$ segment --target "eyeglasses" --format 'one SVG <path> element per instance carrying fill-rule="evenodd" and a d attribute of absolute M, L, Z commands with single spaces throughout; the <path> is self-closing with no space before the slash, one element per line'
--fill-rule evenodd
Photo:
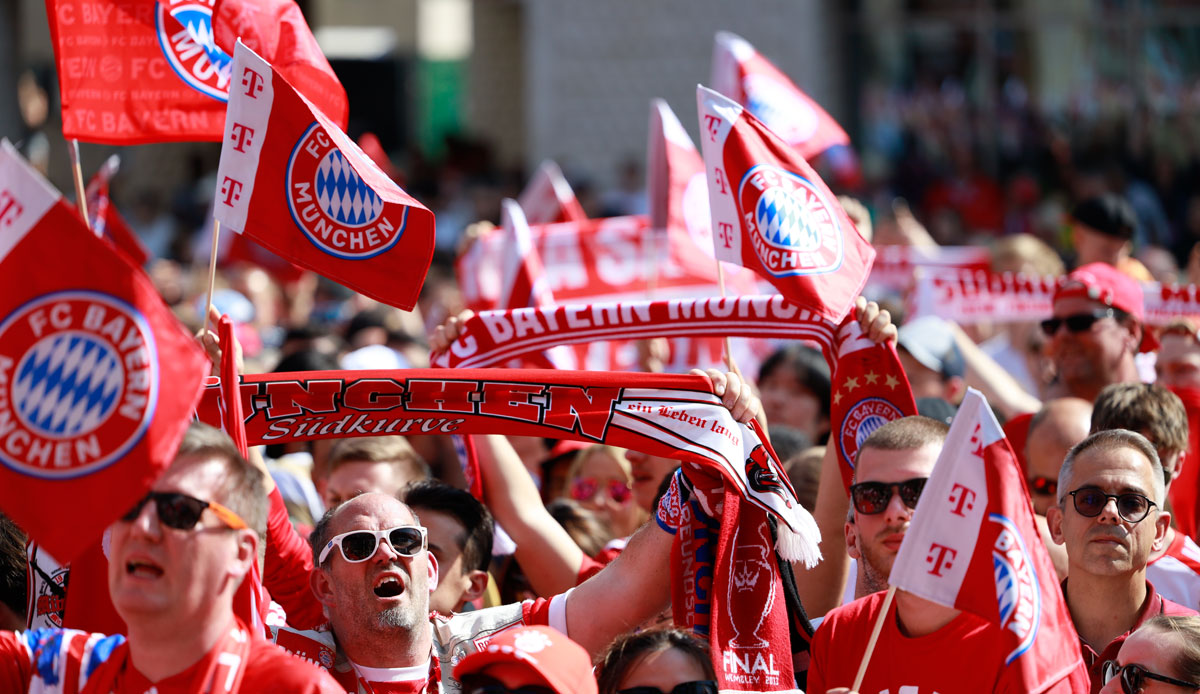
<path fill-rule="evenodd" d="M 322 565 L 334 547 L 338 547 L 344 559 L 350 563 L 359 563 L 367 560 L 376 554 L 380 539 L 385 539 L 396 553 L 402 556 L 415 556 L 427 546 L 426 528 L 419 526 L 405 525 L 377 531 L 365 530 L 357 530 L 337 535 L 330 539 L 320 553 L 317 564 Z"/>
<path fill-rule="evenodd" d="M 1031 478 L 1028 481 L 1029 486 L 1032 493 L 1040 495 L 1055 496 L 1057 492 L 1057 480 L 1038 475 Z"/>
<path fill-rule="evenodd" d="M 536 685 L 528 685 L 516 688 L 509 688 L 499 680 L 489 676 L 473 673 L 462 676 L 461 681 L 463 694 L 556 694 L 555 690 L 549 687 Z"/>
<path fill-rule="evenodd" d="M 1113 659 L 1103 663 L 1102 670 L 1102 683 L 1106 684 L 1119 675 L 1123 694 L 1136 694 L 1141 691 L 1145 679 L 1158 681 L 1183 687 L 1193 690 L 1200 688 L 1200 684 L 1187 682 L 1151 672 L 1141 666 L 1134 664 L 1120 666 Z"/>
<path fill-rule="evenodd" d="M 872 515 L 881 513 L 886 509 L 894 494 L 898 491 L 902 501 L 910 510 L 915 508 L 928 478 L 916 478 L 897 483 L 869 482 L 858 483 L 850 487 L 850 494 L 856 511 L 861 514 Z"/>
<path fill-rule="evenodd" d="M 1109 307 L 1105 309 L 1097 309 L 1089 313 L 1080 313 L 1060 318 L 1056 317 L 1044 320 L 1040 322 L 1043 333 L 1048 337 L 1052 337 L 1057 333 L 1060 326 L 1065 324 L 1069 332 L 1078 333 L 1087 331 L 1098 321 L 1108 317 L 1123 318 L 1126 313 Z"/>
<path fill-rule="evenodd" d="M 1109 499 L 1115 499 L 1117 511 L 1120 517 L 1128 523 L 1137 523 L 1144 519 L 1155 504 L 1144 495 L 1136 493 L 1108 494 L 1097 488 L 1083 488 L 1068 493 L 1073 497 L 1074 508 L 1077 512 L 1086 517 L 1097 517 L 1107 505 Z"/>
<path fill-rule="evenodd" d="M 618 694 L 717 694 L 718 690 L 716 682 L 712 680 L 700 680 L 680 683 L 667 693 L 657 687 L 641 686 L 618 690 Z"/>
<path fill-rule="evenodd" d="M 572 499 L 579 501 L 593 499 L 599 487 L 599 482 L 593 478 L 578 478 L 573 481 L 570 493 Z M 617 480 L 609 480 L 607 487 L 608 496 L 614 501 L 620 504 L 627 503 L 632 497 L 632 490 L 627 483 Z"/>
<path fill-rule="evenodd" d="M 215 502 L 205 501 L 177 492 L 165 492 L 151 491 L 121 517 L 121 521 L 130 522 L 136 520 L 146 503 L 153 501 L 159 521 L 167 527 L 179 530 L 189 530 L 195 527 L 205 509 L 212 509 L 215 515 L 232 530 L 244 529 L 248 527 L 244 520 L 233 511 L 222 505 Z"/>

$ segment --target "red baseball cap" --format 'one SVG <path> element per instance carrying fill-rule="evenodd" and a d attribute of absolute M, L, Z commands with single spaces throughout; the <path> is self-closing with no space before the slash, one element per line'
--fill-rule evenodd
<path fill-rule="evenodd" d="M 546 626 L 525 626 L 503 630 L 491 638 L 484 649 L 467 656 L 455 668 L 453 674 L 458 681 L 468 674 L 478 673 L 489 665 L 500 663 L 526 665 L 558 694 L 598 694 L 597 684 L 592 671 L 591 659 L 584 649 L 559 631 Z"/>
<path fill-rule="evenodd" d="M 1136 280 L 1107 263 L 1095 262 L 1077 268 L 1064 278 L 1058 285 L 1053 296 L 1053 304 L 1064 298 L 1082 298 L 1092 300 L 1130 315 L 1143 327 L 1143 334 L 1139 351 L 1146 352 L 1155 350 L 1158 346 L 1156 338 L 1144 323 L 1144 299 L 1142 287 Z"/>

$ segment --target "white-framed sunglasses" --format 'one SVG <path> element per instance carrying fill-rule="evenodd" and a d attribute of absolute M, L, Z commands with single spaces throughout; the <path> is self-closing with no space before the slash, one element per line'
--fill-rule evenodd
<path fill-rule="evenodd" d="M 427 533 L 424 527 L 412 525 L 404 525 L 376 531 L 368 530 L 357 530 L 337 535 L 330 539 L 320 553 L 317 564 L 322 566 L 334 547 L 338 547 L 344 559 L 350 563 L 358 563 L 366 561 L 377 552 L 380 539 L 385 539 L 396 553 L 403 556 L 415 556 L 427 547 Z"/>

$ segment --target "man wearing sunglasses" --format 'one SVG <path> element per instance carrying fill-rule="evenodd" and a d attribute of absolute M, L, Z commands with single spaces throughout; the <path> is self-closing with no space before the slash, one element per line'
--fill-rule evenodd
<path fill-rule="evenodd" d="M 1048 340 L 1048 353 L 1055 367 L 1062 393 L 1093 402 L 1104 387 L 1113 383 L 1140 382 L 1135 356 L 1141 352 L 1150 351 L 1157 346 L 1155 339 L 1145 328 L 1142 289 L 1136 281 L 1106 263 L 1090 263 L 1071 272 L 1055 291 L 1052 316 L 1040 324 Z"/>
<path fill-rule="evenodd" d="M 51 691 L 73 694 L 84 691 L 139 694 L 152 690 L 164 694 L 199 692 L 291 692 L 332 693 L 341 691 L 325 671 L 301 662 L 267 641 L 233 614 L 234 594 L 258 557 L 259 531 L 265 522 L 265 497 L 261 475 L 242 458 L 226 435 L 207 425 L 193 424 L 188 430 L 172 465 L 153 485 L 151 491 L 108 529 L 108 582 L 113 604 L 128 627 L 128 636 L 107 636 L 62 629 L 39 629 L 22 633 L 0 632 L 0 692 Z"/>
<path fill-rule="evenodd" d="M 1187 411 L 1179 397 L 1161 385 L 1153 384 L 1115 384 L 1104 389 L 1096 402 L 1091 422 L 1092 431 L 1122 428 L 1140 433 L 1154 446 L 1162 466 L 1166 498 L 1170 498 L 1172 486 L 1182 468 L 1184 454 L 1190 441 Z M 1200 549 L 1192 539 L 1177 531 L 1172 517 L 1162 548 L 1152 552 L 1148 560 L 1147 577 L 1162 597 L 1195 609 L 1200 608 Z"/>
<path fill-rule="evenodd" d="M 603 571 L 564 595 L 430 619 L 428 598 L 438 583 L 438 561 L 428 550 L 426 531 L 414 511 L 390 495 L 367 492 L 330 510 L 314 529 L 310 539 L 312 554 L 311 590 L 328 620 L 328 628 L 301 632 L 283 626 L 276 631 L 276 642 L 326 666 L 348 691 L 416 693 L 426 691 L 458 692 L 458 684 L 450 675 L 454 663 L 485 646 L 493 634 L 520 624 L 550 626 L 562 631 L 595 655 L 616 636 L 659 614 L 670 602 L 670 572 L 666 564 L 673 537 L 651 522 L 633 535 L 623 553 Z M 760 407 L 750 388 L 736 375 L 708 371 L 716 393 L 738 422 L 750 422 Z"/>
<path fill-rule="evenodd" d="M 857 600 L 828 612 L 813 638 L 807 691 L 823 693 L 833 687 L 847 687 L 854 681 L 860 659 L 846 655 L 864 653 L 881 610 L 890 573 L 915 508 L 942 449 L 949 427 L 942 422 L 917 415 L 888 422 L 869 435 L 858 452 L 851 489 L 851 511 L 846 526 L 847 550 L 858 562 Z M 885 620 L 861 692 L 951 691 L 991 691 L 1003 666 L 999 628 L 976 615 L 948 608 L 900 590 L 895 593 L 895 619 Z"/>
<path fill-rule="evenodd" d="M 1069 578 L 1063 582 L 1063 593 L 1081 643 L 1082 653 L 1090 674 L 1093 694 L 1099 691 L 1103 683 L 1103 663 L 1116 657 L 1121 645 L 1129 633 L 1155 614 L 1196 614 L 1191 610 L 1161 597 L 1146 578 L 1146 564 L 1151 553 L 1162 548 L 1171 516 L 1160 508 L 1165 497 L 1162 467 L 1154 447 L 1140 434 L 1121 429 L 1097 431 L 1075 446 L 1068 454 L 1059 473 L 1058 504 L 1047 509 L 1047 521 L 1054 541 L 1067 547 Z"/>

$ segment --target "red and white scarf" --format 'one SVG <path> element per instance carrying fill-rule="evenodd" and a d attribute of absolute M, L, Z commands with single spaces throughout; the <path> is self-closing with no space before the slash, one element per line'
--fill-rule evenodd
<path fill-rule="evenodd" d="M 602 443 L 693 463 L 721 479 L 745 499 L 781 520 L 778 548 L 785 558 L 812 566 L 819 560 L 819 532 L 810 514 L 800 506 L 779 461 L 768 448 L 756 422 L 746 425 L 736 422 L 714 393 L 708 377 L 691 375 L 492 369 L 456 370 L 429 369 L 384 371 L 340 371 L 261 374 L 244 377 L 240 388 L 249 445 L 349 436 L 435 434 L 504 434 L 547 437 Z M 198 409 L 202 422 L 219 413 L 215 403 L 220 386 L 209 386 Z"/>
<path fill-rule="evenodd" d="M 483 312 L 468 320 L 459 338 L 445 351 L 431 355 L 434 366 L 456 368 L 476 368 L 492 366 L 513 358 L 555 346 L 604 340 L 691 336 L 738 336 L 805 340 L 818 344 L 827 352 L 832 340 L 833 324 L 812 312 L 794 305 L 779 295 L 742 296 L 597 303 Z"/>

